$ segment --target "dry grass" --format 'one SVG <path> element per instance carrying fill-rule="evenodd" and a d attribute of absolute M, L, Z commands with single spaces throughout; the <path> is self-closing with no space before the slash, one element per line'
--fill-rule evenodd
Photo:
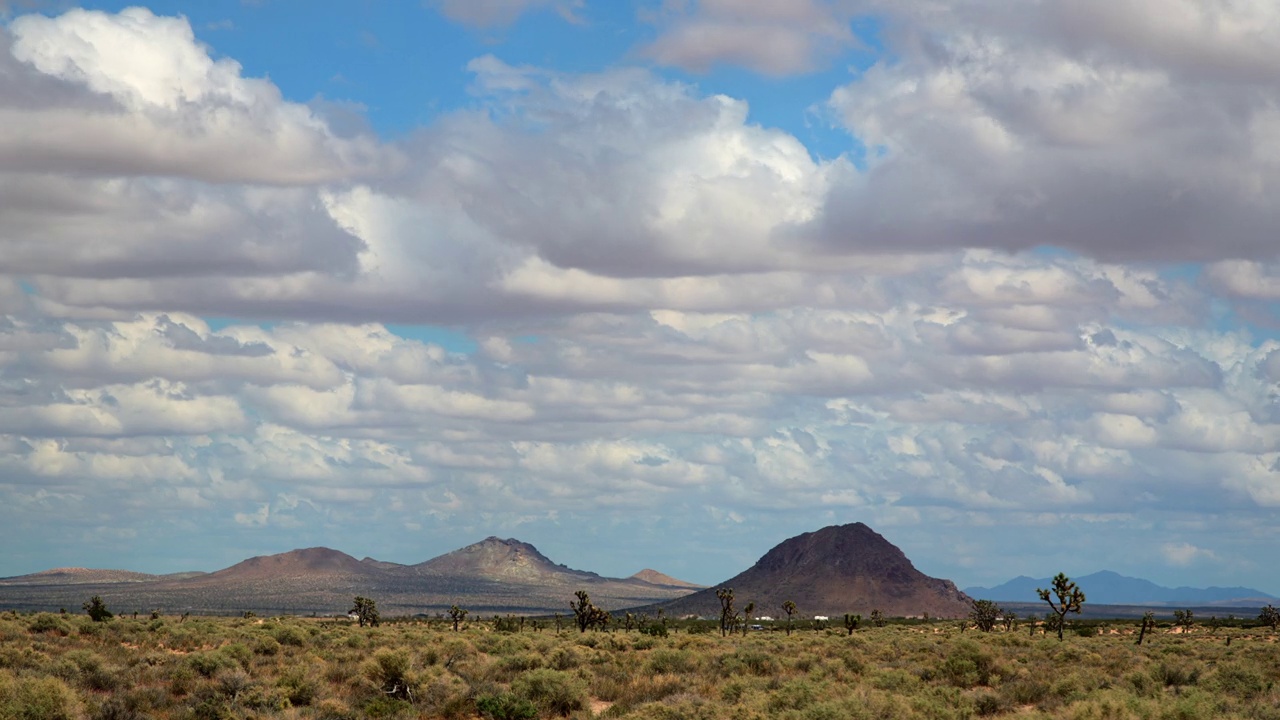
<path fill-rule="evenodd" d="M 95 624 L 85 618 L 0 614 L 0 720 L 58 718 L 89 720 L 259 718 L 582 718 L 842 720 L 846 718 L 1007 718 L 1280 719 L 1280 660 L 1269 632 L 1236 628 L 1186 634 L 1157 633 L 1152 642 L 1137 648 L 1128 632 L 1058 640 L 1026 632 L 959 633 L 956 625 L 898 625 L 860 630 L 850 637 L 842 631 L 762 632 L 729 638 L 678 631 L 664 638 L 631 633 L 499 632 L 479 623 L 457 634 L 443 627 L 404 623 L 362 629 L 349 624 L 297 618 L 116 620 Z"/>

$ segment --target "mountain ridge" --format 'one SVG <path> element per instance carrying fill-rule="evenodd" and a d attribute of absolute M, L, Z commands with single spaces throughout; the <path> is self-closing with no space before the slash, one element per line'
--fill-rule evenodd
<path fill-rule="evenodd" d="M 1093 573 L 1072 578 L 1086 594 L 1088 602 L 1109 605 L 1187 605 L 1262 606 L 1280 598 L 1252 588 L 1240 587 L 1218 587 L 1198 588 L 1183 586 L 1173 588 L 1162 586 L 1148 580 L 1124 575 L 1107 569 Z M 1050 587 L 1051 578 L 1037 578 L 1021 575 L 997 586 L 965 588 L 965 592 L 973 597 L 1008 602 L 1034 602 L 1039 600 L 1035 589 Z"/>

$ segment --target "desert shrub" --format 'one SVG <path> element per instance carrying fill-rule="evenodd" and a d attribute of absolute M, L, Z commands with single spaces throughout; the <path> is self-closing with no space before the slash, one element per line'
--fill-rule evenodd
<path fill-rule="evenodd" d="M 667 627 L 659 623 L 653 623 L 645 627 L 640 628 L 640 632 L 653 637 L 658 637 L 665 638 L 669 636 L 669 632 Z"/>
<path fill-rule="evenodd" d="M 277 686 L 293 706 L 303 707 L 311 705 L 319 694 L 320 686 L 315 677 L 304 668 L 295 667 L 288 670 L 277 679 Z"/>
<path fill-rule="evenodd" d="M 553 669 L 563 671 L 575 668 L 582 664 L 582 657 L 580 653 L 571 648 L 565 647 L 560 647 L 555 650 L 548 659 L 548 666 Z"/>
<path fill-rule="evenodd" d="M 973 699 L 975 712 L 981 716 L 989 716 L 998 714 L 1005 711 L 1007 708 L 1005 703 L 1000 695 L 989 691 L 985 691 L 976 694 Z"/>
<path fill-rule="evenodd" d="M 680 650 L 662 648 L 653 651 L 648 661 L 647 666 L 648 671 L 655 674 L 675 673 L 682 674 L 692 672 L 696 665 L 696 660 L 690 653 Z"/>
<path fill-rule="evenodd" d="M 28 626 L 28 630 L 33 633 L 53 633 L 64 637 L 70 635 L 73 629 L 70 623 L 58 615 L 51 613 L 38 613 Z"/>
<path fill-rule="evenodd" d="M 741 674 L 751 674 L 759 676 L 768 676 L 777 674 L 779 667 L 778 661 L 773 655 L 763 650 L 752 648 L 744 648 L 734 653 L 723 655 L 716 659 L 721 676 L 728 677 Z"/>
<path fill-rule="evenodd" d="M 1181 687 L 1195 684 L 1199 678 L 1199 669 L 1185 662 L 1177 662 L 1166 660 L 1162 660 L 1152 667 L 1152 677 L 1161 684 L 1167 687 Z"/>
<path fill-rule="evenodd" d="M 253 654 L 249 647 L 242 643 L 234 643 L 220 648 L 219 652 L 236 664 L 247 671 L 251 669 Z"/>
<path fill-rule="evenodd" d="M 368 718 L 386 718 L 409 717 L 414 707 L 407 700 L 386 695 L 377 695 L 367 702 L 362 709 L 361 717 Z"/>
<path fill-rule="evenodd" d="M 314 717 L 318 720 L 359 720 L 359 714 L 337 699 L 326 699 L 317 705 Z"/>
<path fill-rule="evenodd" d="M 1269 685 L 1260 671 L 1252 667 L 1248 667 L 1235 663 L 1227 663 L 1217 667 L 1211 679 L 1213 686 L 1220 692 L 1228 696 L 1248 700 L 1255 698 L 1262 694 L 1269 689 Z"/>
<path fill-rule="evenodd" d="M 272 630 L 272 637 L 281 645 L 298 647 L 302 647 L 306 645 L 308 640 L 308 635 L 301 629 L 297 627 L 289 625 L 282 625 Z"/>
<path fill-rule="evenodd" d="M 1016 705 L 1037 705 L 1045 701 L 1050 696 L 1051 686 L 1044 678 L 1025 676 L 1000 684 L 1000 694 L 1010 703 Z"/>
<path fill-rule="evenodd" d="M 365 677 L 375 685 L 383 695 L 393 698 L 408 700 L 412 698 L 415 688 L 410 674 L 412 662 L 408 651 L 401 649 L 395 650 L 379 650 L 363 668 Z"/>
<path fill-rule="evenodd" d="M 548 669 L 536 669 L 518 678 L 512 684 L 512 692 L 518 696 L 528 700 L 550 713 L 566 716 L 586 706 L 586 692 L 585 683 L 579 678 L 569 673 Z"/>
<path fill-rule="evenodd" d="M 273 656 L 279 653 L 282 645 L 273 637 L 266 634 L 255 639 L 252 646 L 253 653 L 265 656 Z"/>
<path fill-rule="evenodd" d="M 783 684 L 769 696 L 768 707 L 773 715 L 784 710 L 801 710 L 813 704 L 817 700 L 818 694 L 812 683 L 806 680 L 795 680 Z"/>
<path fill-rule="evenodd" d="M 531 701 L 509 693 L 502 693 L 494 695 L 482 695 L 476 699 L 476 709 L 482 716 L 491 720 L 531 720 L 538 716 L 538 706 Z"/>
<path fill-rule="evenodd" d="M 207 678 L 213 677 L 218 671 L 236 666 L 236 661 L 229 656 L 217 651 L 208 651 L 210 652 L 193 653 L 187 656 L 186 661 L 187 665 L 198 674 Z"/>
<path fill-rule="evenodd" d="M 82 709 L 76 695 L 64 681 L 53 677 L 15 678 L 7 674 L 0 674 L 0 718 L 16 720 L 78 720 L 82 715 Z"/>
<path fill-rule="evenodd" d="M 938 669 L 938 676 L 953 686 L 960 688 L 969 688 L 978 685 L 989 685 L 994 667 L 993 657 L 972 641 L 960 641 L 955 644 L 944 661 Z"/>

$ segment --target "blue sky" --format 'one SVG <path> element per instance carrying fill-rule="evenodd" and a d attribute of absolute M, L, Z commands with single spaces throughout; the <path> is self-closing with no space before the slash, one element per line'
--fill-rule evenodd
<path fill-rule="evenodd" d="M 570 566 L 622 576 L 647 566 L 708 585 L 739 572 L 783 538 L 834 523 L 864 521 L 903 548 L 923 571 L 968 585 L 1107 568 L 1172 585 L 1245 585 L 1280 594 L 1280 573 L 1263 560 L 1275 543 L 1280 490 L 1280 342 L 1277 337 L 1280 152 L 1280 10 L 1197 0 L 1131 0 L 1009 6 L 1004 2 L 460 0 L 325 3 L 228 1 L 195 3 L 0 2 L 0 489 L 1 576 L 75 564 L 161 572 L 224 567 L 248 556 L 316 545 L 414 563 L 492 535 L 521 538 Z"/>

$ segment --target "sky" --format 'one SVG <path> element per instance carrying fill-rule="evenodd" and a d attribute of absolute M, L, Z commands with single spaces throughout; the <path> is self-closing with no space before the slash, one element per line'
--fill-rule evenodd
<path fill-rule="evenodd" d="M 709 585 L 738 573 L 783 539 L 829 525 L 863 521 L 902 549 L 922 571 L 967 586 L 1108 569 L 1170 585 L 1243 585 L 1280 595 L 1280 332 L 1280 4 L 1235 0 L 791 0 L 535 0 L 98 2 L 0 0 L 0 576 L 71 565 L 162 572 L 221 569 L 247 557 L 321 545 L 359 556 L 414 564 L 492 535 L 529 541 L 556 562 L 617 577 L 648 568 Z"/>

